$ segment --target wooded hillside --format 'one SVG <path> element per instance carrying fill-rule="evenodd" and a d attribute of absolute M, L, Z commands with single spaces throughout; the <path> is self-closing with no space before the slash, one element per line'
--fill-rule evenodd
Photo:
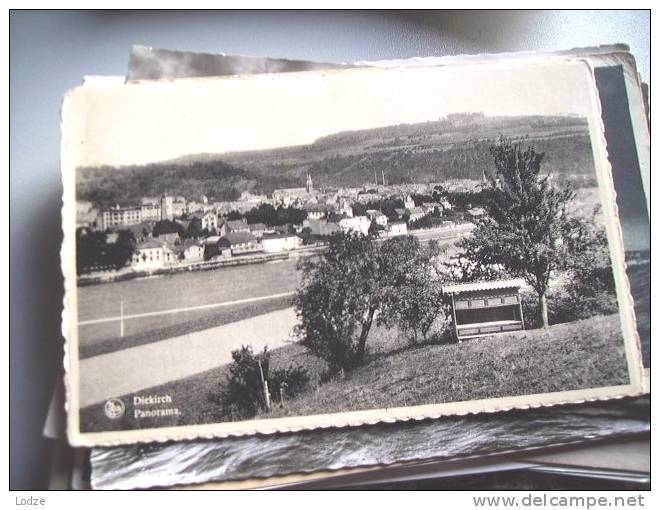
<path fill-rule="evenodd" d="M 315 187 L 332 186 L 357 186 L 373 182 L 375 173 L 384 172 L 388 184 L 436 182 L 451 178 L 480 180 L 484 169 L 489 169 L 492 161 L 488 148 L 502 135 L 513 137 L 528 136 L 539 151 L 546 152 L 544 171 L 567 176 L 593 175 L 594 167 L 587 124 L 584 119 L 573 117 L 486 117 L 480 114 L 453 115 L 438 121 L 338 133 L 321 138 L 308 145 L 238 153 L 189 155 L 171 161 L 141 166 L 114 168 L 86 168 L 78 170 L 78 199 L 91 201 L 98 205 L 127 204 L 139 202 L 139 197 L 170 193 L 196 200 L 202 195 L 217 200 L 234 200 L 243 192 L 269 193 L 278 188 L 303 186 L 307 172 L 311 172 Z"/>

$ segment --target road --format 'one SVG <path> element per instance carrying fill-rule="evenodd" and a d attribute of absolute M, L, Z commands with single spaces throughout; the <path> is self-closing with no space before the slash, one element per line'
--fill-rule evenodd
<path fill-rule="evenodd" d="M 80 361 L 80 396 L 79 407 L 83 407 L 102 402 L 110 398 L 133 393 L 199 373 L 231 362 L 231 351 L 249 343 L 255 352 L 262 350 L 265 345 L 272 349 L 283 346 L 291 336 L 297 317 L 292 307 L 229 324 L 115 352 L 96 356 Z"/>

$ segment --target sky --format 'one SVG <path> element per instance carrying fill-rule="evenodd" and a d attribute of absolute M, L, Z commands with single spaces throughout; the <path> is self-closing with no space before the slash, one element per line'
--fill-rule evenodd
<path fill-rule="evenodd" d="M 243 77 L 209 78 L 125 84 L 96 84 L 77 88 L 67 94 L 64 104 L 64 131 L 67 161 L 74 166 L 122 166 L 167 160 L 188 154 L 213 153 L 262 149 L 311 143 L 319 137 L 342 131 L 435 120 L 448 114 L 462 112 L 482 112 L 487 115 L 595 115 L 592 72 L 584 62 L 567 64 L 543 64 L 522 66 L 515 64 L 399 69 L 362 69 Z"/>

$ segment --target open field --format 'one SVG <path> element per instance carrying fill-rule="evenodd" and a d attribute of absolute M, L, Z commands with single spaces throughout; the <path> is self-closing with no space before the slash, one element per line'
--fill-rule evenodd
<path fill-rule="evenodd" d="M 123 299 L 123 314 L 127 316 L 169 310 L 194 307 L 261 297 L 295 291 L 298 281 L 295 261 L 290 260 L 249 266 L 230 267 L 207 271 L 184 273 L 83 287 L 78 287 L 79 322 L 110 318 L 116 318 L 111 321 L 79 326 L 79 343 L 82 354 L 87 356 L 145 342 L 160 340 L 172 336 L 220 325 L 232 321 L 288 306 L 284 299 L 226 308 L 217 308 L 134 318 L 124 320 L 124 339 L 119 338 L 120 320 L 120 300 Z"/>
<path fill-rule="evenodd" d="M 459 344 L 425 346 L 377 356 L 367 365 L 342 380 L 327 383 L 318 393 L 309 393 L 291 401 L 285 409 L 278 409 L 263 418 L 338 412 L 462 401 L 520 395 L 547 393 L 624 384 L 628 382 L 623 340 L 618 315 L 604 317 L 599 316 L 573 323 L 555 325 L 546 330 L 534 330 L 481 338 Z"/>
<path fill-rule="evenodd" d="M 278 408 L 258 418 L 317 414 L 456 401 L 561 391 L 624 384 L 628 378 L 618 315 L 600 316 L 573 323 L 555 325 L 547 330 L 524 331 L 472 340 L 458 344 L 408 346 L 406 340 L 396 331 L 375 328 L 370 335 L 368 363 L 342 379 L 320 384 L 319 380 L 326 368 L 325 364 L 296 343 L 272 350 L 271 365 L 274 369 L 302 365 L 309 371 L 313 382 L 307 392 L 288 402 L 285 408 Z M 220 366 L 197 375 L 144 390 L 141 394 L 172 395 L 173 404 L 182 412 L 179 416 L 159 419 L 157 423 L 150 419 L 137 421 L 130 418 L 130 395 L 121 398 L 127 403 L 127 413 L 123 420 L 111 422 L 103 417 L 102 406 L 91 406 L 81 410 L 81 422 L 86 430 L 112 430 L 215 422 L 224 420 L 222 409 L 211 399 L 226 379 L 227 366 Z"/>
<path fill-rule="evenodd" d="M 79 358 L 83 359 L 107 353 L 118 351 L 183 335 L 202 331 L 247 319 L 271 312 L 291 307 L 291 297 L 278 297 L 258 301 L 253 303 L 239 304 L 207 310 L 194 311 L 147 317 L 126 321 L 126 327 L 127 333 L 122 337 L 115 336 L 109 337 L 98 336 L 85 338 L 86 342 L 79 347 Z M 140 328 L 136 333 L 132 333 L 133 327 L 137 324 Z M 113 326 L 116 333 L 120 325 L 116 321 Z M 85 328 L 97 328 L 101 325 L 90 325 Z"/>

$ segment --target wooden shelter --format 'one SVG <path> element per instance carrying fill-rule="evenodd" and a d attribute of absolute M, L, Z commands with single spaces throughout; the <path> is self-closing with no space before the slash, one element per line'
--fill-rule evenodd
<path fill-rule="evenodd" d="M 442 292 L 451 295 L 452 317 L 455 334 L 458 340 L 524 329 L 523 316 L 520 294 L 520 287 L 524 285 L 524 280 L 517 279 L 486 281 L 443 285 Z"/>

